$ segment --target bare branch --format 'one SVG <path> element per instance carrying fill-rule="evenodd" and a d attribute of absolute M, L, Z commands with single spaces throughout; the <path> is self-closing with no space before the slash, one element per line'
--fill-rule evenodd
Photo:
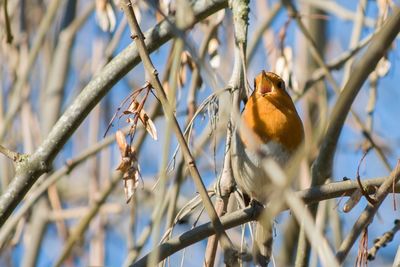
<path fill-rule="evenodd" d="M 389 231 L 385 233 L 374 241 L 374 246 L 368 251 L 368 255 L 367 257 L 369 261 L 370 261 L 374 260 L 379 249 L 386 246 L 387 244 L 393 240 L 394 236 L 400 229 L 400 220 L 395 220 L 394 224 L 396 225 Z"/>
<path fill-rule="evenodd" d="M 8 158 L 15 162 L 17 162 L 21 160 L 21 154 L 17 152 L 11 150 L 1 145 L 0 146 L 0 153 L 7 157 Z"/>
<path fill-rule="evenodd" d="M 295 193 L 297 197 L 301 198 L 306 204 L 310 204 L 329 199 L 340 197 L 344 195 L 349 195 L 355 191 L 358 187 L 357 182 L 348 180 L 341 182 L 336 182 L 303 190 Z M 203 239 L 215 234 L 215 232 L 211 223 L 207 223 L 199 226 L 181 235 L 171 239 L 157 247 L 160 256 L 159 261 L 161 261 L 174 253 Z M 220 218 L 225 229 L 229 229 L 256 219 L 256 218 L 260 216 L 264 209 L 259 205 L 253 205 L 226 215 Z M 374 187 L 371 185 L 379 185 L 392 179 L 384 178 L 369 179 L 364 181 L 364 185 L 370 185 L 369 188 L 371 189 L 370 194 L 374 194 Z M 145 267 L 148 260 L 148 255 L 147 255 L 131 265 L 133 267 Z M 396 188 L 396 192 L 399 192 L 400 188 L 400 184 L 397 184 Z M 283 207 L 281 208 L 285 209 L 288 207 Z"/>

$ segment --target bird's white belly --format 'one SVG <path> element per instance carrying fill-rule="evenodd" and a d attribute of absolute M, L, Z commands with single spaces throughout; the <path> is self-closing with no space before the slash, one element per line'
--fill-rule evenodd
<path fill-rule="evenodd" d="M 234 134 L 232 145 L 232 164 L 233 172 L 236 182 L 240 189 L 246 193 L 252 198 L 264 204 L 267 203 L 269 192 L 273 189 L 269 187 L 269 179 L 263 169 L 262 164 L 262 160 L 259 155 L 261 154 L 244 147 L 238 135 Z M 283 167 L 289 159 L 291 155 L 279 144 L 272 141 L 266 144 L 263 144 L 260 148 L 263 154 L 270 157 Z"/>

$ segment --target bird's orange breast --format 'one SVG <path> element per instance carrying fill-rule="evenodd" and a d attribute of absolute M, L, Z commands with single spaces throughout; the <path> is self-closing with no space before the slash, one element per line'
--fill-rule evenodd
<path fill-rule="evenodd" d="M 303 126 L 301 120 L 289 95 L 285 92 L 276 91 L 266 94 L 259 94 L 256 89 L 247 102 L 243 111 L 242 116 L 245 125 L 255 136 L 258 141 L 262 143 L 266 143 L 273 141 L 281 145 L 290 152 L 291 152 L 298 148 L 302 141 L 304 136 Z M 245 144 L 249 144 L 249 136 L 241 135 L 242 139 Z"/>

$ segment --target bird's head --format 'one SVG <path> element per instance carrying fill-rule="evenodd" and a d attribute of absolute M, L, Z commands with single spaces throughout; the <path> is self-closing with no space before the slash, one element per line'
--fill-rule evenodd
<path fill-rule="evenodd" d="M 254 81 L 254 92 L 252 96 L 254 98 L 262 98 L 278 103 L 278 102 L 282 105 L 288 108 L 293 109 L 294 105 L 292 100 L 289 94 L 287 93 L 285 83 L 281 77 L 276 74 L 272 72 L 265 72 L 264 70 L 259 74 L 257 75 Z"/>

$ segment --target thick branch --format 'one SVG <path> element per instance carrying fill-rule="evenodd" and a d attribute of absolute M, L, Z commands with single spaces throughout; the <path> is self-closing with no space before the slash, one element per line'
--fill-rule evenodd
<path fill-rule="evenodd" d="M 306 204 L 310 204 L 329 199 L 345 196 L 350 196 L 355 190 L 359 188 L 356 181 L 347 180 L 342 182 L 336 182 L 296 192 L 297 197 L 300 197 Z M 155 248 L 159 250 L 159 262 L 178 251 L 193 244 L 210 236 L 216 234 L 211 223 L 206 223 L 186 232 L 181 235 L 171 239 Z M 258 204 L 244 209 L 233 212 L 221 217 L 221 221 L 223 225 L 224 229 L 229 229 L 256 219 L 262 213 L 263 209 Z M 378 178 L 366 180 L 363 181 L 363 185 L 371 191 L 367 191 L 370 195 L 375 193 L 375 186 L 381 186 L 388 178 L 384 177 L 382 178 Z M 135 263 L 132 264 L 131 267 L 137 267 L 146 266 L 148 259 L 148 254 Z M 398 193 L 400 189 L 400 185 L 397 183 L 395 190 Z M 284 207 L 285 210 L 288 207 Z"/>
<path fill-rule="evenodd" d="M 320 152 L 313 166 L 313 180 L 323 181 L 330 174 L 325 172 L 323 166 L 327 166 L 332 162 L 337 143 L 343 126 L 348 113 L 354 100 L 368 76 L 374 70 L 377 63 L 382 58 L 400 30 L 400 8 L 395 8 L 392 15 L 385 24 L 373 38 L 367 50 L 364 55 L 355 65 L 352 72 L 352 78 L 348 80 L 335 104 L 334 108 L 331 115 L 332 119 L 329 125 L 324 139 L 322 143 Z"/>

